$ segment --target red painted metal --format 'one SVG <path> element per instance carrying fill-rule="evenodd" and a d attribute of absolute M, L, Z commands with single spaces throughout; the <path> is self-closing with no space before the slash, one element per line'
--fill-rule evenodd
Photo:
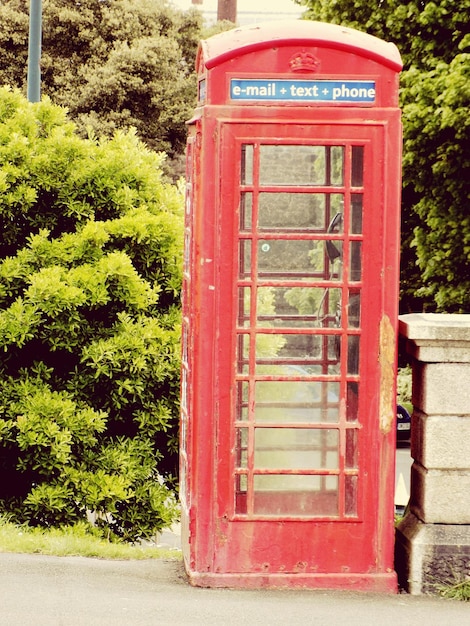
<path fill-rule="evenodd" d="M 201 44 L 198 56 L 199 104 L 189 125 L 186 197 L 181 434 L 182 543 L 186 570 L 192 584 L 205 586 L 341 588 L 396 592 L 396 577 L 393 567 L 394 521 L 394 383 L 398 280 L 401 129 L 397 100 L 400 60 L 395 46 L 342 27 L 302 21 L 246 27 L 218 35 Z M 331 95 L 315 99 L 321 88 Z M 281 89 L 287 90 L 290 98 L 282 100 Z M 355 98 L 363 87 L 364 99 Z"/>

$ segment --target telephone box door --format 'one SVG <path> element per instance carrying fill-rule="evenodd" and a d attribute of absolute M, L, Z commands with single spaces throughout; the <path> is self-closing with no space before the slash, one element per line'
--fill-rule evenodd
<path fill-rule="evenodd" d="M 218 250 L 220 283 L 217 287 L 218 350 L 216 357 L 216 387 L 230 391 L 220 395 L 216 419 L 216 441 L 213 571 L 251 575 L 266 574 L 271 582 L 290 572 L 298 575 L 298 584 L 328 574 L 330 586 L 344 586 L 345 579 L 362 584 L 372 572 L 375 585 L 380 571 L 382 588 L 395 589 L 395 575 L 392 571 L 392 540 L 378 528 L 393 515 L 393 447 L 383 441 L 391 436 L 390 425 L 381 413 L 382 368 L 377 366 L 377 357 L 384 349 L 383 342 L 394 336 L 390 320 L 395 315 L 396 287 L 384 278 L 383 264 L 396 265 L 396 218 L 386 216 L 383 178 L 387 167 L 383 150 L 385 143 L 399 151 L 399 123 L 392 120 L 363 125 L 327 121 L 314 124 L 243 124 L 220 122 L 220 207 L 225 218 L 219 222 Z M 394 232 L 393 241 L 387 241 L 387 232 Z"/>

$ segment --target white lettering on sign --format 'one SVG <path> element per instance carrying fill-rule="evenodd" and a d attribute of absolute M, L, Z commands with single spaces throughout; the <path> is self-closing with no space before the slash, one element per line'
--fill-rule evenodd
<path fill-rule="evenodd" d="M 376 90 L 375 81 L 371 81 L 291 80 L 282 79 L 278 80 L 260 79 L 231 79 L 230 86 L 230 96 L 232 100 L 288 101 L 311 102 L 322 102 L 363 103 L 374 104 L 376 96 Z"/>

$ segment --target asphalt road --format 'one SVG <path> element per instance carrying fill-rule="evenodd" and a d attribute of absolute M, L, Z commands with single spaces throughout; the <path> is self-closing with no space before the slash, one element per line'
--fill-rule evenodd
<path fill-rule="evenodd" d="M 110 561 L 77 557 L 61 557 L 0 553 L 0 626 L 210 626 L 214 625 L 241 626 L 286 626 L 304 624 L 319 626 L 361 626 L 377 624 L 388 626 L 425 624 L 429 626 L 467 626 L 470 622 L 470 606 L 466 603 L 427 596 L 392 595 L 321 591 L 237 590 L 197 589 L 188 585 L 182 564 L 178 561 Z M 408 492 L 411 461 L 409 447 L 397 449 L 397 484 L 401 473 Z M 179 537 L 175 534 L 169 538 L 178 541 Z"/>
<path fill-rule="evenodd" d="M 410 471 L 413 460 L 410 454 L 410 448 L 409 444 L 400 444 L 396 451 L 395 492 L 395 505 L 402 508 L 405 507 L 408 502 L 410 493 Z"/>
<path fill-rule="evenodd" d="M 470 606 L 466 603 L 424 596 L 365 594 L 347 592 L 195 589 L 187 584 L 181 563 L 173 561 L 108 561 L 75 557 L 50 557 L 38 555 L 16 555 L 2 553 L 0 557 L 0 622 L 1 626 L 223 626 L 285 626 L 305 624 L 315 626 L 364 626 L 378 624 L 382 626 L 403 626 L 425 624 L 429 626 L 467 626 L 470 622 Z"/>

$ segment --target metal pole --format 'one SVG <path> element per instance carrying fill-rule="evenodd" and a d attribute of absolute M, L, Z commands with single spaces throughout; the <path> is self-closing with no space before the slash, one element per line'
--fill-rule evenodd
<path fill-rule="evenodd" d="M 41 77 L 40 66 L 41 50 L 42 28 L 42 0 L 30 0 L 29 44 L 28 47 L 28 64 L 27 87 L 27 97 L 30 102 L 39 102 L 41 97 Z"/>
<path fill-rule="evenodd" d="M 237 18 L 237 0 L 218 0 L 218 7 L 217 20 L 228 20 L 236 24 Z"/>

